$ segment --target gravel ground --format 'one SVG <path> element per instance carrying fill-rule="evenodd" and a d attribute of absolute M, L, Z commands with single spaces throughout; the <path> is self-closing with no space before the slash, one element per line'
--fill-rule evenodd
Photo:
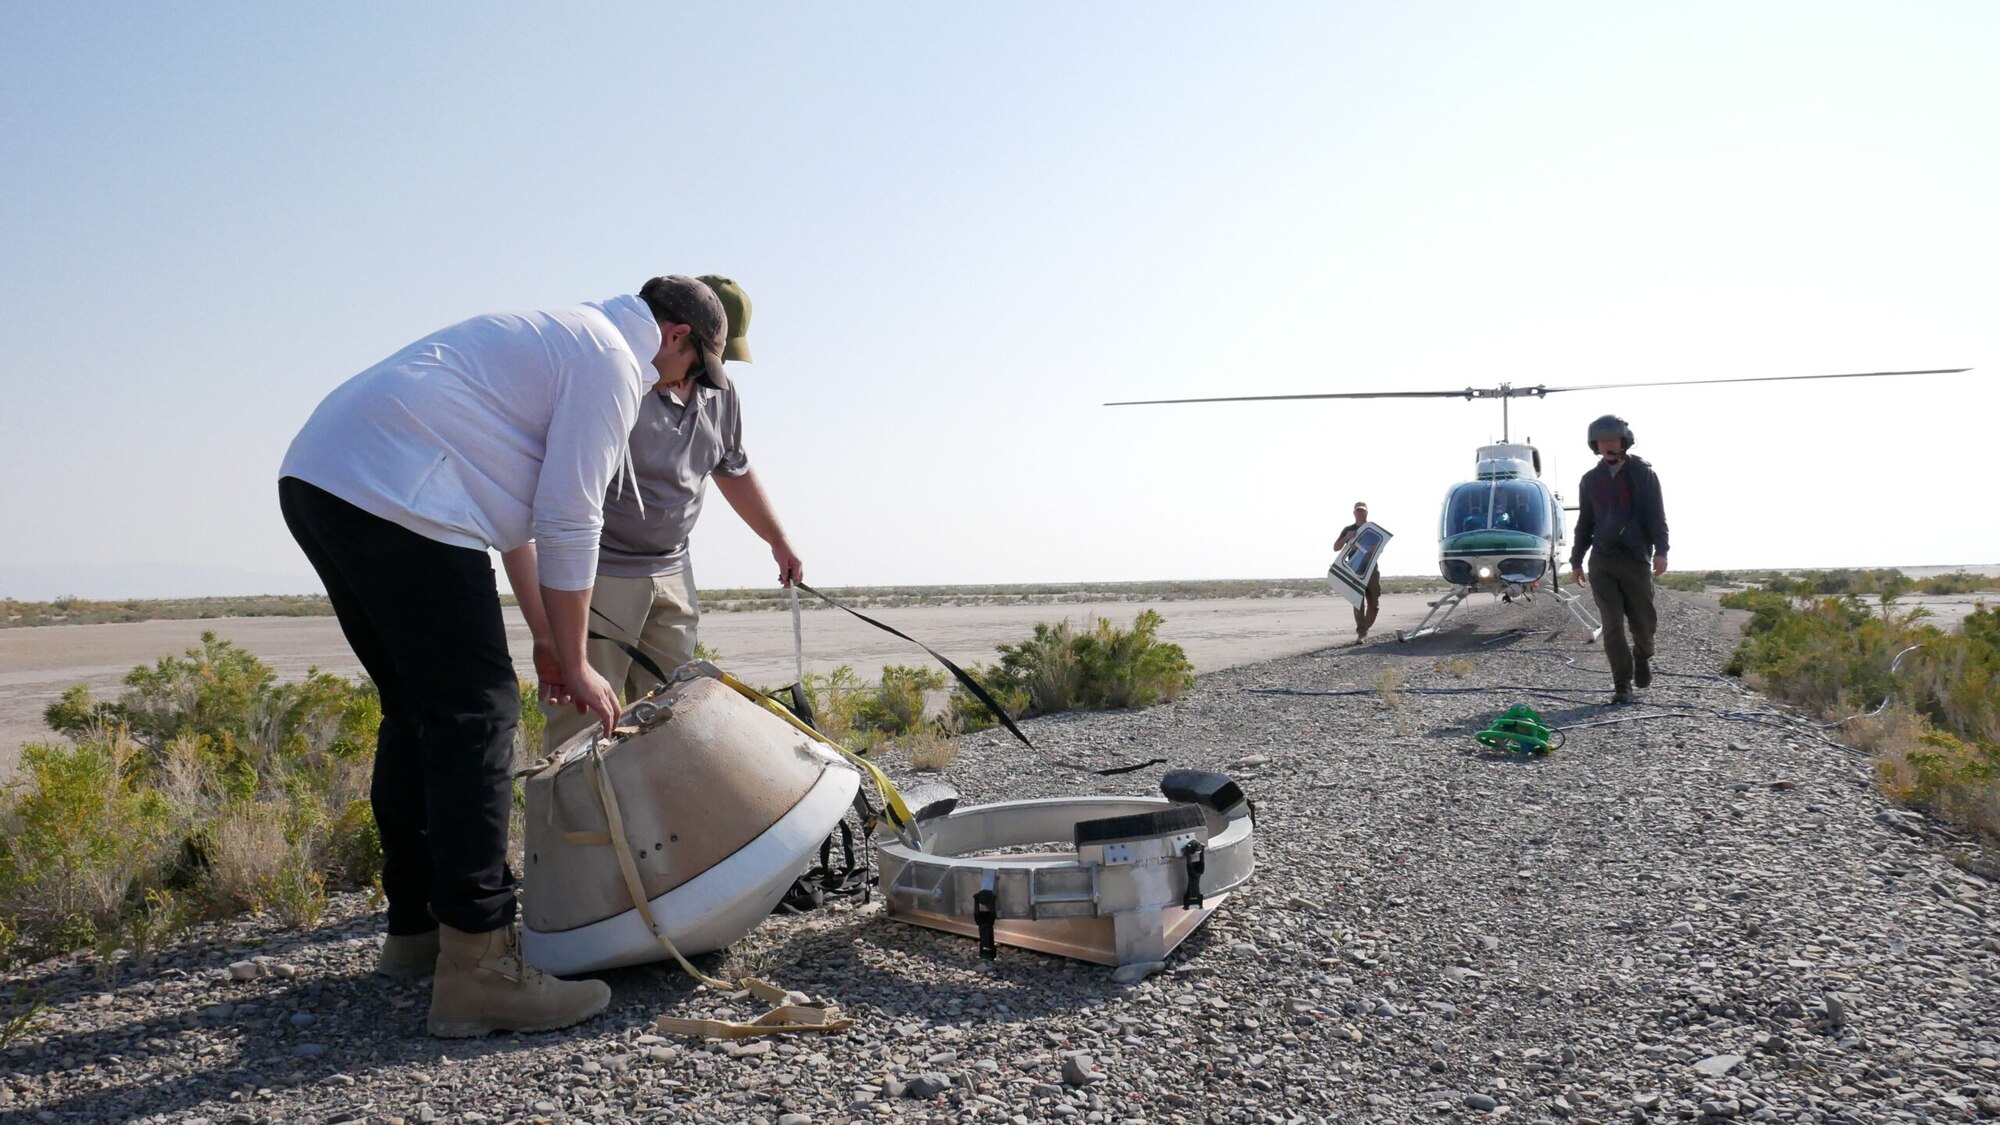
<path fill-rule="evenodd" d="M 1030 724 L 1040 755 L 985 734 L 969 741 L 948 775 L 970 801 L 1081 792 L 1145 792 L 1168 767 L 1229 771 L 1257 802 L 1259 871 L 1150 981 L 1120 987 L 1107 970 L 1011 949 L 982 963 L 971 940 L 900 925 L 857 903 L 774 920 L 707 967 L 768 972 L 787 987 L 838 1001 L 861 1022 L 845 1035 L 725 1045 L 649 1035 L 654 1014 L 753 1014 L 656 967 L 614 972 L 611 1012 L 571 1032 L 442 1043 L 422 1035 L 425 988 L 372 979 L 376 917 L 361 896 L 338 897 L 318 931 L 294 934 L 256 917 L 204 928 L 146 965 L 65 958 L 0 981 L 0 994 L 38 995 L 48 1007 L 0 1058 L 0 1119 L 261 1122 L 761 1121 L 769 1125 L 862 1121 L 1149 1122 L 1726 1120 L 1864 1122 L 2000 1119 L 2000 883 L 1962 839 L 1886 805 L 1870 786 L 1867 761 L 1714 674 L 1732 642 L 1712 600 L 1672 597 L 1663 604 L 1661 674 L 1640 706 L 1610 709 L 1603 660 L 1551 607 L 1467 606 L 1445 634 L 1400 646 L 1391 639 L 1213 674 L 1180 702 L 1142 713 L 1059 716 Z M 1636 719 L 1572 731 L 1563 749 L 1534 759 L 1482 751 L 1468 735 L 1518 700 L 1558 725 Z M 1170 764 L 1108 780 L 1040 762 L 1113 765 L 1157 756 Z"/>

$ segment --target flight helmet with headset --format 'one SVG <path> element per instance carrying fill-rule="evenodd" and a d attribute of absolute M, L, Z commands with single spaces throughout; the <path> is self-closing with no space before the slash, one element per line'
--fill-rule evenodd
<path fill-rule="evenodd" d="M 1622 442 L 1622 450 L 1628 453 L 1636 441 L 1631 428 L 1627 422 L 1618 416 L 1607 414 L 1593 421 L 1588 428 L 1588 440 L 1590 451 L 1594 454 L 1599 453 L 1598 444 L 1603 438 L 1618 437 Z"/>

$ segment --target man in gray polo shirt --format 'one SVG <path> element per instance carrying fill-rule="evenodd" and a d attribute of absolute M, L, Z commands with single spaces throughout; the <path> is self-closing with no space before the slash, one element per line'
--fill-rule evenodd
<path fill-rule="evenodd" d="M 638 637 L 640 650 L 667 672 L 693 657 L 700 610 L 687 542 L 701 510 L 706 482 L 712 475 L 725 500 L 772 551 L 782 586 L 803 579 L 802 563 L 789 544 L 744 452 L 739 395 L 728 377 L 700 371 L 674 384 L 661 379 L 643 399 L 629 447 L 636 479 L 614 483 L 606 498 L 592 608 L 591 630 L 624 642 Z M 587 647 L 588 662 L 629 702 L 657 687 L 657 681 L 612 640 L 591 640 Z M 715 293 L 727 318 L 723 359 L 749 362 L 750 302 L 740 286 L 728 278 L 707 274 L 699 279 Z M 569 706 L 545 706 L 544 751 L 551 751 L 588 727 L 593 719 Z"/>

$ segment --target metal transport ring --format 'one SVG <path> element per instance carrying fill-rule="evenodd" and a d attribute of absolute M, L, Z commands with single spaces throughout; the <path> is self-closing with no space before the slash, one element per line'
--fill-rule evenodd
<path fill-rule="evenodd" d="M 881 879 L 889 914 L 904 921 L 979 938 L 982 956 L 991 958 L 1000 943 L 1119 967 L 1123 979 L 1136 979 L 1162 967 L 1168 954 L 1254 871 L 1253 810 L 1237 785 L 1223 774 L 1178 770 L 1162 779 L 1163 797 L 1072 797 L 1010 801 L 960 808 L 918 820 L 920 844 L 887 841 L 880 846 Z"/>

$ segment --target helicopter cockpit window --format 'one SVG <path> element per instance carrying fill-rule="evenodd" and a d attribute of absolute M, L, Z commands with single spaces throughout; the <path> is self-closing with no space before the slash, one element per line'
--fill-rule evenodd
<path fill-rule="evenodd" d="M 1446 536 L 1491 529 L 1515 531 L 1538 536 L 1550 535 L 1551 516 L 1544 492 L 1533 483 L 1523 480 L 1465 482 L 1453 489 L 1448 498 L 1443 530 Z"/>
<path fill-rule="evenodd" d="M 1491 526 L 1495 529 L 1515 531 L 1538 536 L 1547 536 L 1550 532 L 1550 517 L 1544 491 L 1529 482 L 1518 480 L 1505 480 L 1494 483 Z"/>
<path fill-rule="evenodd" d="M 1443 531 L 1446 536 L 1487 529 L 1493 482 L 1479 481 L 1460 484 L 1452 490 L 1447 503 Z"/>

